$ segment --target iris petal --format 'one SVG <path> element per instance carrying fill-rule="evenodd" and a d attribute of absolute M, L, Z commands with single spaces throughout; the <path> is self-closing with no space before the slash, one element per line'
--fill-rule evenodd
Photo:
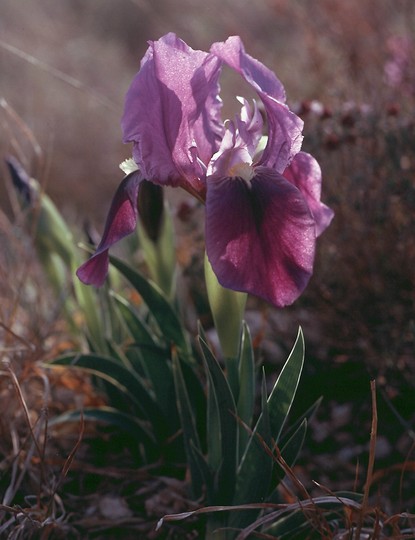
<path fill-rule="evenodd" d="M 260 62 L 246 53 L 240 38 L 233 35 L 224 42 L 214 43 L 211 48 L 211 52 L 216 55 L 238 73 L 255 89 L 262 101 L 266 110 L 268 125 L 268 142 L 258 164 L 273 168 L 282 173 L 295 155 L 301 148 L 303 122 L 285 104 L 285 94 L 284 87 L 275 74 Z"/>
<path fill-rule="evenodd" d="M 96 250 L 95 254 L 80 267 L 76 273 L 78 277 L 83 283 L 97 286 L 101 286 L 104 282 L 108 273 L 109 258 L 108 251 L 110 247 L 123 238 L 135 231 L 137 220 L 137 199 L 139 187 L 142 177 L 140 172 L 136 171 L 124 178 L 117 190 L 114 197 L 108 214 L 106 223 L 101 241 Z"/>
<path fill-rule="evenodd" d="M 253 104 L 253 108 L 251 108 L 247 100 L 243 98 L 238 97 L 238 99 L 242 105 L 240 117 L 237 120 L 238 131 L 245 144 L 250 155 L 253 156 L 260 140 L 262 136 L 263 122 L 262 117 L 254 100 Z"/>
<path fill-rule="evenodd" d="M 219 59 L 205 52 L 193 50 L 171 32 L 156 42 L 151 42 L 140 68 L 128 91 L 122 123 L 124 142 L 134 142 L 133 156 L 146 178 L 157 183 L 181 186 L 186 183 L 190 184 L 194 190 L 199 191 L 202 187 L 199 178 L 201 174 L 200 165 L 191 149 L 196 146 L 199 159 L 206 164 L 219 145 L 220 136 L 223 129 L 220 120 L 220 105 L 218 81 L 221 63 Z"/>
<path fill-rule="evenodd" d="M 210 175 L 231 176 L 230 170 L 236 165 L 240 163 L 246 163 L 250 164 L 252 160 L 244 140 L 240 137 L 239 132 L 236 131 L 233 122 L 227 122 L 227 128 L 218 151 L 211 159 L 207 172 L 207 184 L 210 180 Z"/>
<path fill-rule="evenodd" d="M 329 225 L 334 216 L 334 212 L 328 207 L 320 201 L 321 191 L 322 176 L 320 167 L 318 163 L 310 154 L 303 152 L 299 152 L 294 158 L 288 168 L 284 171 L 283 176 L 299 189 L 302 193 L 312 213 L 316 223 L 316 235 L 319 236 Z"/>
<path fill-rule="evenodd" d="M 241 291 L 245 291 L 263 298 L 279 307 L 291 304 L 305 288 L 312 273 L 315 247 L 315 222 L 300 191 L 274 170 L 264 167 L 256 167 L 256 174 L 249 183 L 242 179 L 213 176 L 209 178 L 206 206 L 206 246 L 208 258 L 217 277 L 222 286 Z"/>

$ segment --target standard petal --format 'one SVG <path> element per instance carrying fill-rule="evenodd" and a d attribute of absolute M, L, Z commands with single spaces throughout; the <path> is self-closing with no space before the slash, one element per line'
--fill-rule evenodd
<path fill-rule="evenodd" d="M 216 57 L 205 52 L 193 50 L 171 32 L 156 42 L 151 42 L 140 68 L 127 93 L 122 125 L 124 142 L 134 142 L 133 155 L 145 177 L 154 182 L 176 186 L 188 183 L 197 191 L 202 187 L 199 178 L 201 171 L 200 165 L 191 150 L 196 145 L 199 159 L 205 164 L 218 147 L 218 141 L 221 130 L 220 118 L 220 101 L 218 97 L 218 80 L 221 63 Z"/>
<path fill-rule="evenodd" d="M 288 168 L 284 171 L 283 176 L 299 189 L 302 193 L 312 213 L 316 223 L 316 235 L 319 236 L 329 225 L 334 216 L 334 212 L 328 207 L 320 201 L 321 193 L 321 188 L 322 178 L 321 169 L 317 161 L 310 154 L 303 152 L 299 152 L 294 158 Z"/>
<path fill-rule="evenodd" d="M 109 260 L 108 251 L 111 246 L 126 236 L 134 232 L 137 222 L 137 200 L 139 187 L 142 177 L 140 171 L 135 171 L 124 178 L 117 190 L 113 199 L 107 218 L 102 239 L 96 250 L 95 254 L 78 269 L 76 273 L 78 277 L 83 283 L 94 285 L 98 287 L 103 284 L 107 276 Z"/>
<path fill-rule="evenodd" d="M 215 176 L 208 179 L 206 210 L 206 246 L 208 258 L 219 281 L 224 287 L 247 292 L 263 298 L 279 307 L 291 304 L 305 288 L 312 273 L 315 247 L 315 223 L 301 192 L 274 170 L 263 167 L 256 167 L 256 176 L 249 182 L 239 178 L 226 178 Z"/>
<path fill-rule="evenodd" d="M 242 75 L 247 82 L 258 92 L 263 92 L 283 103 L 286 99 L 285 90 L 282 84 L 273 72 L 259 61 L 252 57 L 246 53 L 242 42 L 240 36 L 231 36 L 224 42 L 220 42 L 214 43 L 211 47 L 211 52 L 216 55 L 233 69 Z"/>
<path fill-rule="evenodd" d="M 296 153 L 300 151 L 303 137 L 302 138 L 303 121 L 291 111 L 285 104 L 285 89 L 275 74 L 260 62 L 246 53 L 240 38 L 233 35 L 224 42 L 214 43 L 210 51 L 236 71 L 255 89 L 262 101 L 266 110 L 268 125 L 268 142 L 258 164 L 273 168 L 282 173 L 290 162 Z"/>
<path fill-rule="evenodd" d="M 230 176 L 235 176 L 232 173 L 232 168 L 236 165 L 244 163 L 250 165 L 252 160 L 246 144 L 235 129 L 234 123 L 229 121 L 227 124 L 225 133 L 218 151 L 212 158 L 207 169 L 207 175 Z"/>
<path fill-rule="evenodd" d="M 240 116 L 237 120 L 237 125 L 240 136 L 244 141 L 251 156 L 254 156 L 257 147 L 262 136 L 263 124 L 262 116 L 258 109 L 256 102 L 253 99 L 253 109 L 251 107 L 246 99 L 242 97 L 237 98 L 242 105 Z"/>

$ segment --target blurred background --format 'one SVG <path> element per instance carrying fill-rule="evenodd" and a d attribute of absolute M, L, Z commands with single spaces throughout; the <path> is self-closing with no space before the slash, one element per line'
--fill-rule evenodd
<path fill-rule="evenodd" d="M 120 120 L 125 94 L 149 41 L 171 31 L 175 32 L 192 47 L 207 50 L 212 43 L 236 34 L 241 36 L 249 53 L 273 69 L 285 86 L 290 104 L 315 99 L 328 106 L 345 102 L 379 104 L 392 90 L 385 85 L 384 66 L 389 54 L 388 41 L 391 36 L 404 34 L 414 26 L 412 0 L 350 0 L 346 2 L 331 0 L 209 0 L 59 0 L 0 0 L 0 85 L 1 109 L 0 154 L 17 153 L 33 175 L 37 177 L 66 212 L 78 217 L 90 212 L 100 220 L 104 217 L 111 195 L 120 178 L 118 163 L 130 155 L 130 149 L 121 144 Z M 226 112 L 227 95 L 232 101 L 240 81 L 226 78 L 222 82 Z M 22 124 L 30 129 L 37 143 L 35 148 Z M 0 191 L 4 200 L 4 181 Z M 331 180 L 326 173 L 326 184 Z"/>

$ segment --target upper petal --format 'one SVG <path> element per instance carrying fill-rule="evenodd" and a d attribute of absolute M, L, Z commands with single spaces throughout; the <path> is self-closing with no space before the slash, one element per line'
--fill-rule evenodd
<path fill-rule="evenodd" d="M 77 270 L 76 274 L 81 281 L 86 284 L 91 284 L 99 287 L 103 284 L 108 273 L 109 258 L 108 253 L 109 248 L 124 237 L 134 232 L 137 222 L 137 199 L 139 187 L 142 177 L 140 171 L 135 171 L 123 179 L 114 196 L 107 218 L 102 239 L 93 256 L 89 259 Z"/>
<path fill-rule="evenodd" d="M 315 223 L 301 192 L 274 170 L 263 167 L 256 167 L 256 174 L 249 183 L 242 179 L 215 176 L 208 178 L 206 209 L 206 246 L 208 258 L 219 281 L 223 286 L 236 290 L 248 292 L 263 298 L 280 307 L 290 304 L 301 294 L 307 284 L 312 272 L 315 247 Z"/>
<path fill-rule="evenodd" d="M 245 142 L 241 137 L 238 131 L 236 131 L 234 124 L 229 121 L 218 151 L 212 158 L 207 169 L 207 175 L 234 176 L 231 171 L 234 166 L 241 163 L 251 164 L 252 160 L 250 153 Z"/>
<path fill-rule="evenodd" d="M 122 125 L 124 142 L 134 142 L 134 157 L 146 178 L 156 182 L 170 184 L 176 186 L 188 181 L 197 191 L 200 181 L 201 169 L 192 149 L 196 145 L 199 159 L 206 164 L 217 148 L 219 135 L 222 128 L 220 121 L 220 101 L 218 95 L 218 80 L 221 63 L 217 58 L 205 52 L 193 50 L 171 32 L 156 42 L 151 42 L 140 68 L 127 93 Z"/>
<path fill-rule="evenodd" d="M 239 134 L 242 140 L 244 141 L 251 156 L 254 156 L 257 147 L 262 136 L 263 124 L 262 116 L 257 107 L 257 103 L 253 99 L 253 108 L 251 108 L 248 102 L 245 98 L 239 97 L 237 98 L 242 105 L 240 117 L 237 117 L 237 125 Z"/>
<path fill-rule="evenodd" d="M 322 178 L 321 169 L 317 161 L 310 154 L 303 152 L 299 152 L 294 158 L 288 168 L 284 171 L 283 176 L 299 189 L 302 193 L 312 213 L 316 223 L 316 235 L 319 236 L 329 225 L 334 216 L 334 212 L 328 207 L 320 201 Z"/>
<path fill-rule="evenodd" d="M 294 156 L 301 148 L 303 121 L 285 105 L 285 89 L 275 74 L 260 62 L 246 53 L 240 37 L 232 36 L 224 42 L 214 43 L 210 51 L 236 71 L 256 90 L 264 105 L 267 115 L 269 136 L 267 145 L 258 164 L 273 168 L 282 173 Z"/>

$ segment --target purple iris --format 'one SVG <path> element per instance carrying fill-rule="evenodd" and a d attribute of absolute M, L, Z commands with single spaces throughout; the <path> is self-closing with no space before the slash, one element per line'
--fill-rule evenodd
<path fill-rule="evenodd" d="M 313 157 L 301 151 L 303 122 L 285 105 L 285 92 L 281 83 L 269 69 L 246 53 L 239 37 L 230 37 L 224 42 L 213 44 L 209 52 L 195 51 L 171 33 L 150 44 L 127 94 L 122 126 L 125 143 L 133 142 L 133 157 L 138 169 L 124 178 L 112 202 L 102 240 L 95 253 L 76 273 L 83 282 L 100 286 L 105 279 L 108 269 L 108 249 L 116 242 L 135 230 L 137 218 L 137 198 L 141 183 L 145 180 L 161 185 L 181 187 L 206 204 L 205 238 L 207 255 L 219 282 L 225 287 L 254 294 L 278 306 L 291 304 L 303 291 L 312 273 L 316 239 L 329 224 L 333 216 L 332 210 L 320 202 L 321 170 Z M 218 80 L 224 63 L 236 71 L 257 93 L 264 107 L 267 127 L 267 142 L 262 151 L 263 120 L 255 102 L 251 105 L 240 97 L 241 113 L 232 121 L 222 122 Z"/>

